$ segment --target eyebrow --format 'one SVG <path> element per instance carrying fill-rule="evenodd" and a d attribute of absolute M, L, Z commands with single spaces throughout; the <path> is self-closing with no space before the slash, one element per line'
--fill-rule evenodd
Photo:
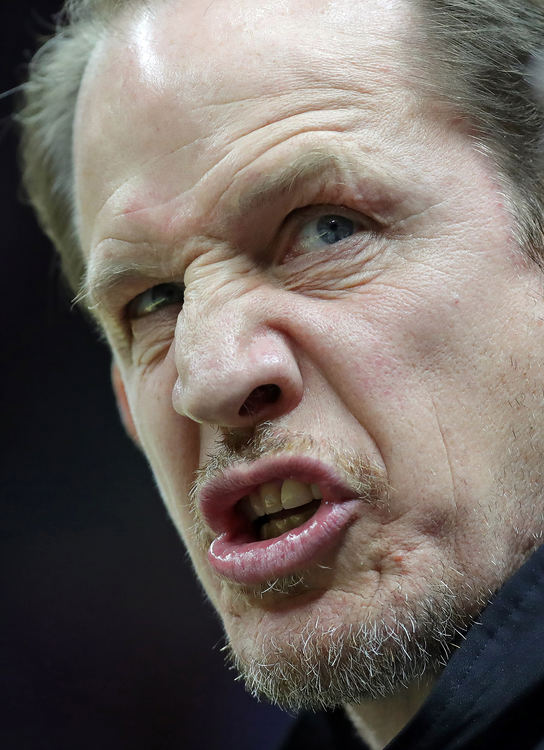
<path fill-rule="evenodd" d="M 117 259 L 113 260 L 109 259 L 100 259 L 87 266 L 87 270 L 79 291 L 72 303 L 83 303 L 91 313 L 95 314 L 102 308 L 104 300 L 120 285 L 129 281 L 136 283 L 140 280 L 147 280 L 155 278 L 162 278 L 162 270 L 163 264 L 149 260 L 139 261 L 133 258 L 129 259 Z"/>
<path fill-rule="evenodd" d="M 340 160 L 337 155 L 314 149 L 301 155 L 290 164 L 274 173 L 261 176 L 254 181 L 248 190 L 243 192 L 238 201 L 237 212 L 243 215 L 270 204 L 279 197 L 296 191 L 300 185 L 324 174 L 339 170 Z M 164 263 L 146 258 L 140 261 L 133 258 L 99 259 L 88 266 L 80 290 L 75 298 L 74 303 L 82 302 L 94 314 L 102 308 L 102 300 L 106 299 L 117 287 L 129 280 L 135 282 L 145 279 L 162 279 L 164 275 Z M 149 242 L 144 243 L 149 247 Z"/>
<path fill-rule="evenodd" d="M 295 191 L 299 184 L 314 179 L 324 173 L 332 171 L 338 171 L 340 161 L 337 155 L 315 149 L 301 155 L 286 167 L 273 174 L 265 175 L 259 178 L 255 184 L 245 193 L 241 197 L 239 203 L 239 210 L 243 213 L 262 207 L 278 196 Z"/>

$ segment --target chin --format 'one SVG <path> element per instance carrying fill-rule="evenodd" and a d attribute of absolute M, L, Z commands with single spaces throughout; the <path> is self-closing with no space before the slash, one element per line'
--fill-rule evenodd
<path fill-rule="evenodd" d="M 289 711 L 318 710 L 392 695 L 400 689 L 439 672 L 445 665 L 451 653 L 491 596 L 490 590 L 464 592 L 460 585 L 454 592 L 450 580 L 402 591 L 397 578 L 368 573 L 351 587 L 334 588 L 334 571 L 330 570 L 310 571 L 257 586 L 237 587 L 226 581 L 219 598 L 227 642 L 225 650 L 229 666 L 233 667 L 252 695 L 273 703 Z"/>

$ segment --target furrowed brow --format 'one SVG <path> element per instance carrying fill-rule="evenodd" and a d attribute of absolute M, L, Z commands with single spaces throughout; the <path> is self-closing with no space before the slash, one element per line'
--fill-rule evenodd
<path fill-rule="evenodd" d="M 93 314 L 98 315 L 103 307 L 106 300 L 111 299 L 115 294 L 115 290 L 125 283 L 135 283 L 141 280 L 147 280 L 160 277 L 161 266 L 158 262 L 127 259 L 108 259 L 99 260 L 89 265 L 80 290 L 75 299 L 74 303 L 83 303 Z"/>
<path fill-rule="evenodd" d="M 248 191 L 241 195 L 239 202 L 239 209 L 242 214 L 246 214 L 257 208 L 265 206 L 275 198 L 295 191 L 299 185 L 331 172 L 339 172 L 340 159 L 335 155 L 318 151 L 311 151 L 300 156 L 292 163 L 283 169 L 275 173 L 261 177 L 256 182 Z"/>
<path fill-rule="evenodd" d="M 340 159 L 336 155 L 314 150 L 298 157 L 292 163 L 272 174 L 266 174 L 256 179 L 247 191 L 242 191 L 238 202 L 237 211 L 241 216 L 267 205 L 280 196 L 296 191 L 299 185 L 330 173 L 339 171 Z M 162 278 L 161 263 L 149 258 L 134 259 L 108 258 L 95 261 L 89 265 L 80 290 L 75 299 L 74 303 L 82 303 L 97 317 L 107 301 L 115 295 L 115 290 L 125 283 L 135 283 L 139 280 Z"/>

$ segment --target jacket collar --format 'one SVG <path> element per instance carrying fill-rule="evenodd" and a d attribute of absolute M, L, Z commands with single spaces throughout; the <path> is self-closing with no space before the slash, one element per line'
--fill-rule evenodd
<path fill-rule="evenodd" d="M 388 746 L 386 750 L 460 750 L 464 748 L 535 747 L 538 740 L 544 738 L 544 708 L 537 708 L 543 701 L 536 694 L 544 689 L 544 546 L 539 549 L 501 589 L 482 613 L 479 621 L 471 627 L 461 648 L 455 652 L 426 702 L 416 716 Z"/>

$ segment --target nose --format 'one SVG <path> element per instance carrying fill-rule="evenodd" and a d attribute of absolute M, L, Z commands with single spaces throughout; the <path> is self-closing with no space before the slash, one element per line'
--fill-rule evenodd
<path fill-rule="evenodd" d="M 222 427 L 246 427 L 279 417 L 295 408 L 302 398 L 302 378 L 297 361 L 294 344 L 285 328 L 274 315 L 274 304 L 270 298 L 250 294 L 240 299 L 227 301 L 224 305 L 210 301 L 204 305 L 186 304 L 178 320 L 175 345 L 178 376 L 173 392 L 173 404 L 176 411 L 196 422 Z"/>

